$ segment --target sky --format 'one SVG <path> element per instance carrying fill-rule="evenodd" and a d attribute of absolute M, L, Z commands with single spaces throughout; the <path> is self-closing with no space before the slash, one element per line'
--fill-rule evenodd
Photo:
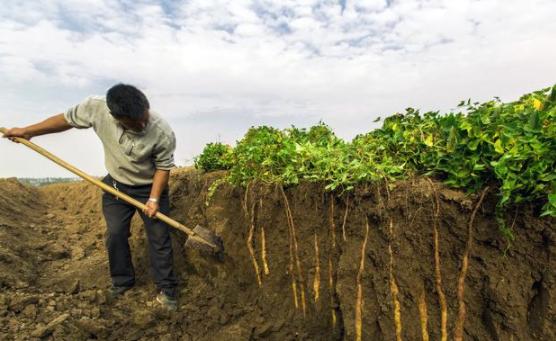
<path fill-rule="evenodd" d="M 47 0 L 35 1 L 3 0 L 0 9 L 0 127 L 23 127 L 64 111 L 92 95 L 104 95 L 109 87 L 120 82 L 132 84 L 145 91 L 153 109 L 171 125 L 177 137 L 176 165 L 190 165 L 206 143 L 217 141 L 234 145 L 251 126 L 270 125 L 280 128 L 292 126 L 307 127 L 324 120 L 341 138 L 347 139 L 380 126 L 374 120 L 412 107 L 427 110 L 451 111 L 463 98 L 483 101 L 498 96 L 504 101 L 513 101 L 523 94 L 556 84 L 556 0 L 408 0 L 322 1 L 294 0 L 269 1 L 71 0 Z M 71 130 L 63 133 L 37 137 L 32 141 L 86 172 L 98 176 L 105 174 L 102 145 L 92 130 Z M 73 175 L 22 145 L 0 138 L 0 177 L 69 177 Z"/>

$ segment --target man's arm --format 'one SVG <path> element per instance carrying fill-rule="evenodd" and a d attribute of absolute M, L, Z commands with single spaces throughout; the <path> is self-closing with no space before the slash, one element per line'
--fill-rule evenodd
<path fill-rule="evenodd" d="M 149 201 L 146 203 L 147 209 L 143 212 L 149 217 L 153 217 L 158 212 L 159 206 L 159 200 L 163 190 L 168 186 L 169 175 L 170 171 L 166 170 L 156 169 L 153 178 L 153 182 L 151 192 Z M 151 199 L 156 199 L 154 200 L 150 200 Z"/>
<path fill-rule="evenodd" d="M 150 195 L 150 198 L 155 199 L 147 202 L 147 208 L 144 212 L 150 217 L 155 215 L 159 208 L 159 204 L 158 200 L 163 191 L 168 185 L 170 170 L 175 167 L 173 155 L 176 143 L 173 131 L 167 126 L 167 133 L 161 138 L 154 151 L 153 156 L 153 162 L 156 169 L 153 178 L 153 183 Z"/>
<path fill-rule="evenodd" d="M 30 140 L 32 137 L 47 134 L 61 132 L 73 128 L 65 119 L 63 114 L 59 114 L 48 118 L 41 122 L 21 128 L 12 128 L 7 130 L 3 137 L 9 138 L 12 137 L 18 137 Z"/>

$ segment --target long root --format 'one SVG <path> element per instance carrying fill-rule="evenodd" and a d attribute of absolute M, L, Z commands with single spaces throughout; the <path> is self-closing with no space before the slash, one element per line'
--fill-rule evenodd
<path fill-rule="evenodd" d="M 251 210 L 251 223 L 247 240 L 247 246 L 251 257 L 257 280 L 259 287 L 262 287 L 262 282 L 258 263 L 256 258 L 255 253 L 253 246 L 253 238 L 255 227 L 255 203 L 253 203 Z"/>
<path fill-rule="evenodd" d="M 336 251 L 336 227 L 334 219 L 334 198 L 331 193 L 329 197 L 330 199 L 329 213 L 330 239 L 331 243 L 330 247 L 330 251 L 328 257 L 329 282 L 330 298 L 330 302 L 332 318 L 332 324 L 333 328 L 335 328 L 337 321 L 335 306 L 335 301 L 334 292 L 335 288 L 334 269 L 333 259 L 332 258 Z"/>
<path fill-rule="evenodd" d="M 343 220 L 342 227 L 342 235 L 344 243 L 346 240 L 347 242 L 346 231 L 345 229 L 347 220 L 349 209 L 350 200 L 349 202 L 349 195 L 346 200 L 346 206 Z"/>
<path fill-rule="evenodd" d="M 321 275 L 320 270 L 320 257 L 318 236 L 316 232 L 316 230 L 314 236 L 315 258 L 315 275 L 313 283 L 314 296 L 314 300 L 315 304 L 318 302 L 320 294 L 320 279 Z"/>
<path fill-rule="evenodd" d="M 256 276 L 257 282 L 259 287 L 262 287 L 262 282 L 258 263 L 256 258 L 255 251 L 253 245 L 253 238 L 255 231 L 255 203 L 254 199 L 249 211 L 249 196 L 251 192 L 250 189 L 251 182 L 247 183 L 243 201 L 241 202 L 246 219 L 250 222 L 248 234 L 246 241 L 246 245 L 248 249 L 252 262 Z"/>
<path fill-rule="evenodd" d="M 422 340 L 425 341 L 429 341 L 428 324 L 428 317 L 426 299 L 425 291 L 424 286 L 419 296 L 419 304 L 418 306 L 419 310 L 420 320 L 422 335 Z"/>
<path fill-rule="evenodd" d="M 269 275 L 270 271 L 269 270 L 267 256 L 266 246 L 266 242 L 265 231 L 264 226 L 261 226 L 261 255 L 263 266 L 263 270 L 265 275 Z M 262 197 L 259 202 L 260 213 L 261 211 L 262 213 L 262 208 L 263 204 Z"/>
<path fill-rule="evenodd" d="M 368 241 L 369 227 L 368 219 L 366 216 L 366 226 L 365 238 L 362 244 L 361 249 L 361 257 L 356 281 L 357 283 L 357 295 L 355 309 L 355 337 L 356 341 L 362 341 L 362 321 L 363 297 L 363 290 L 361 282 L 362 277 L 364 269 L 366 251 L 367 239 Z"/>
<path fill-rule="evenodd" d="M 388 247 L 390 260 L 389 269 L 389 275 L 390 289 L 392 297 L 394 309 L 394 319 L 396 335 L 396 341 L 402 341 L 402 328 L 401 311 L 401 307 L 398 296 L 399 290 L 394 274 L 394 260 L 392 246 L 390 241 Z M 389 229 L 391 240 L 393 237 L 393 220 L 394 219 L 390 218 L 389 223 Z"/>
<path fill-rule="evenodd" d="M 335 207 L 333 194 L 330 194 L 330 212 L 329 219 L 331 230 L 332 246 L 332 250 L 335 251 L 336 247 L 336 225 L 334 219 L 334 215 Z"/>
<path fill-rule="evenodd" d="M 485 196 L 489 188 L 487 186 L 482 192 L 480 198 L 475 207 L 468 223 L 467 240 L 462 262 L 461 269 L 458 279 L 457 291 L 458 305 L 458 317 L 455 324 L 454 333 L 454 341 L 463 341 L 463 332 L 466 313 L 466 309 L 464 300 L 465 280 L 468 267 L 469 256 L 472 245 L 473 227 L 473 223 L 477 212 L 482 203 Z"/>
<path fill-rule="evenodd" d="M 334 294 L 333 296 L 334 288 L 333 265 L 331 256 L 329 254 L 328 261 L 328 268 L 329 282 L 330 300 L 331 311 L 332 321 L 332 328 L 334 329 L 336 325 L 337 322 L 336 311 L 334 307 Z"/>
<path fill-rule="evenodd" d="M 285 204 L 286 214 L 291 235 L 290 239 L 293 243 L 293 253 L 297 269 L 297 273 L 299 280 L 300 294 L 302 310 L 305 317 L 306 314 L 305 284 L 301 263 L 299 257 L 299 251 L 298 247 L 296 231 L 290 206 L 286 195 L 282 186 L 281 191 Z M 291 249 L 291 242 L 290 247 Z"/>
<path fill-rule="evenodd" d="M 447 326 L 448 315 L 446 298 L 442 288 L 441 266 L 440 262 L 439 241 L 439 234 L 438 230 L 440 209 L 440 203 L 436 189 L 432 181 L 427 178 L 433 192 L 434 199 L 433 200 L 434 213 L 433 226 L 434 249 L 435 271 L 435 284 L 440 304 L 441 314 L 441 341 L 447 341 L 448 337 Z"/>

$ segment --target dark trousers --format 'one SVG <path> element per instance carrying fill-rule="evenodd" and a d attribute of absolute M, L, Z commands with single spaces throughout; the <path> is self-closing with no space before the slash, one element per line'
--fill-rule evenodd
<path fill-rule="evenodd" d="M 148 217 L 140 210 L 111 194 L 104 192 L 102 199 L 103 212 L 107 226 L 106 240 L 112 284 L 116 286 L 132 287 L 135 283 L 135 274 L 132 262 L 128 239 L 130 235 L 130 222 L 136 211 L 140 214 L 145 226 L 148 242 L 152 273 L 156 284 L 159 290 L 163 290 L 172 296 L 176 294 L 177 281 L 173 269 L 173 254 L 169 226 L 165 223 L 157 219 L 152 219 Z M 152 185 L 138 186 L 129 186 L 116 181 L 108 174 L 102 181 L 107 184 L 145 204 L 149 197 Z M 167 215 L 170 209 L 168 191 L 166 187 L 161 196 L 159 202 L 159 211 Z"/>

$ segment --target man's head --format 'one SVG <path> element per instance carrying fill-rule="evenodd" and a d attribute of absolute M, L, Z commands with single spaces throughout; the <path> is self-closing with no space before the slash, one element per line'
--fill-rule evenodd
<path fill-rule="evenodd" d="M 125 128 L 137 131 L 143 130 L 148 122 L 150 105 L 144 93 L 132 85 L 122 84 L 117 84 L 109 89 L 106 96 L 107 105 L 112 116 L 122 124 Z"/>

